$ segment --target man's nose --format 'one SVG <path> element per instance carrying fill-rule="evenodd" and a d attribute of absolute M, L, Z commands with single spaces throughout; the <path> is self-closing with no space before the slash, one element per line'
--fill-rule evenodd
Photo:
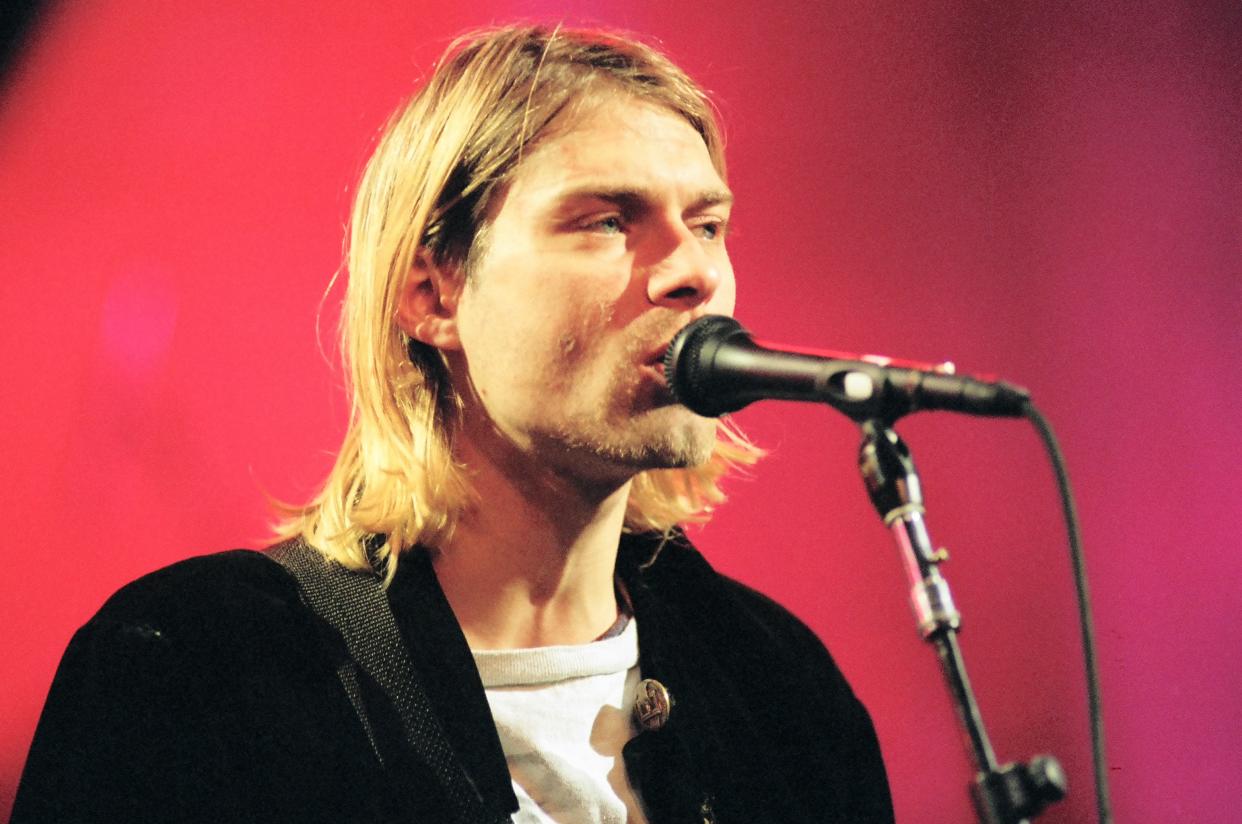
<path fill-rule="evenodd" d="M 654 304 L 682 310 L 691 309 L 708 302 L 721 286 L 726 275 L 722 270 L 723 264 L 703 246 L 704 242 L 687 227 L 681 226 L 674 234 L 668 254 L 652 268 L 647 284 L 649 300 Z"/>

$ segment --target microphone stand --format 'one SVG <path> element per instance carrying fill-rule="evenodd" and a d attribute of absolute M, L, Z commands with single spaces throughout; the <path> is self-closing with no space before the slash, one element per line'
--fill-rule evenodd
<path fill-rule="evenodd" d="M 925 521 L 921 483 L 908 448 L 888 424 L 877 419 L 862 422 L 863 439 L 859 457 L 860 470 L 872 501 L 897 543 L 911 586 L 911 602 L 922 637 L 936 647 L 941 666 L 969 744 L 970 755 L 977 771 L 971 790 L 979 820 L 985 824 L 1026 824 L 1048 805 L 1062 799 L 1066 793 L 1066 777 L 1058 761 L 1050 755 L 1038 756 L 1029 761 L 999 765 L 974 697 L 957 640 L 961 617 L 953 602 L 947 581 L 940 575 L 939 564 L 948 559 L 945 549 L 934 549 Z"/>

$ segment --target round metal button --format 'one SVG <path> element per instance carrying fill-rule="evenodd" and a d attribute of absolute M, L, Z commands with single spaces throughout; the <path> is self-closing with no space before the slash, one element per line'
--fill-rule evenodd
<path fill-rule="evenodd" d="M 647 731 L 657 731 L 664 727 L 668 720 L 672 709 L 673 699 L 667 688 L 656 679 L 644 679 L 638 683 L 634 711 L 635 720 L 641 728 Z"/>

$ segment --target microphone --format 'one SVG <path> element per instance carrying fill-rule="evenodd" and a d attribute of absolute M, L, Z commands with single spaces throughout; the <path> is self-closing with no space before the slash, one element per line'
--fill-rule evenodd
<path fill-rule="evenodd" d="M 841 353 L 814 353 L 760 344 L 733 318 L 709 314 L 690 323 L 674 337 L 664 357 L 664 374 L 674 399 L 700 415 L 714 417 L 743 408 L 756 400 L 771 399 L 826 403 L 859 422 L 876 419 L 890 424 L 904 415 L 921 410 L 947 410 L 987 416 L 1022 416 L 1030 399 L 1027 389 L 1004 382 L 953 374 L 951 363 L 936 365 Z"/>

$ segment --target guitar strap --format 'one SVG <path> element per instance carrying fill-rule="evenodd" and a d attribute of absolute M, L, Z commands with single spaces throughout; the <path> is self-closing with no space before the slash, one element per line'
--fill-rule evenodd
<path fill-rule="evenodd" d="M 426 692 L 417 675 L 402 638 L 379 575 L 350 569 L 330 560 L 299 538 L 278 544 L 268 554 L 287 569 L 298 582 L 304 604 L 340 633 L 352 660 L 344 662 L 336 672 L 381 764 L 385 763 L 363 700 L 357 669 L 363 670 L 387 695 L 398 712 L 406 740 L 415 756 L 429 767 L 438 780 L 454 813 L 454 820 L 463 824 L 488 824 L 511 821 L 508 816 L 489 813 L 475 785 L 458 760 L 436 716 Z"/>

